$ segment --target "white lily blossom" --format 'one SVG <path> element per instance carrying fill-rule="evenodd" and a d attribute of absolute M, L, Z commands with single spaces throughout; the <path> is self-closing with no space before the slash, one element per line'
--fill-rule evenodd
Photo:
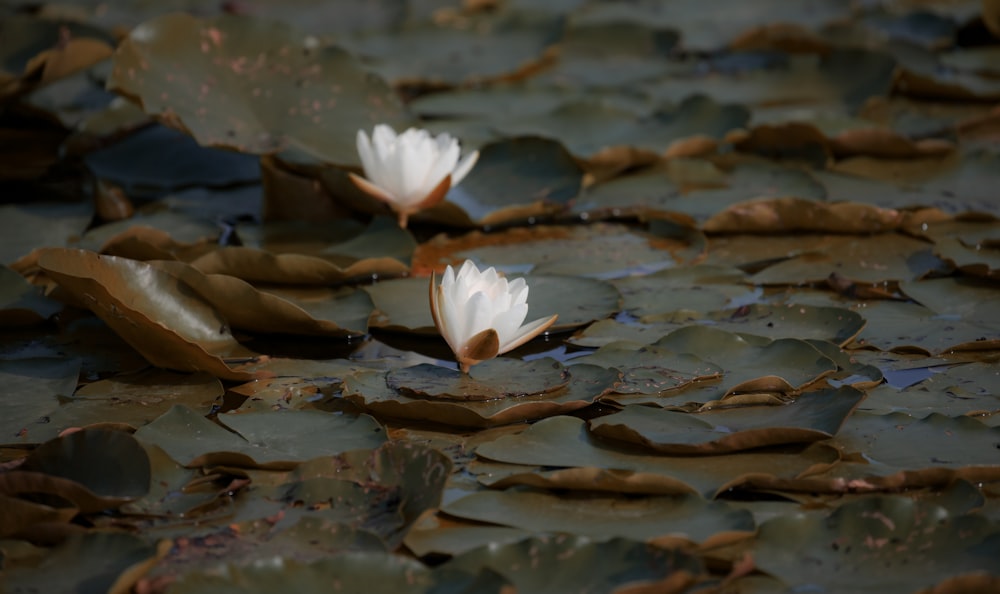
<path fill-rule="evenodd" d="M 557 314 L 522 325 L 528 313 L 527 298 L 530 290 L 522 277 L 509 282 L 492 267 L 482 271 L 470 260 L 466 260 L 457 273 L 449 265 L 439 285 L 432 274 L 430 289 L 430 304 L 433 318 L 436 326 L 453 351 L 462 371 L 467 373 L 471 366 L 513 349 L 527 342 L 547 329 L 556 321 Z"/>
<path fill-rule="evenodd" d="M 398 135 L 389 125 L 380 124 L 375 126 L 370 139 L 364 129 L 357 132 L 357 148 L 364 171 L 364 178 L 351 173 L 351 180 L 362 190 L 371 196 L 386 203 L 397 213 L 401 227 L 405 227 L 411 214 L 434 205 L 443 200 L 449 189 L 459 183 L 471 170 L 478 158 L 478 150 L 470 153 L 460 160 L 459 141 L 445 132 L 433 137 L 427 130 L 410 128 Z"/>

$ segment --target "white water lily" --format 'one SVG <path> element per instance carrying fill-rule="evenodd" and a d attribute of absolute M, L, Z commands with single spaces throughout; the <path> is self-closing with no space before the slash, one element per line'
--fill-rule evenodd
<path fill-rule="evenodd" d="M 410 215 L 420 210 L 434 205 L 443 200 L 449 189 L 459 183 L 470 171 L 478 159 L 478 151 L 472 152 L 459 161 L 460 149 L 457 139 L 446 133 L 433 136 L 426 130 L 411 128 L 398 135 L 390 126 L 381 123 L 375 127 L 370 140 L 364 129 L 357 132 L 357 146 L 365 177 L 349 174 L 352 180 L 362 191 L 387 204 L 398 214 L 400 226 L 405 228 Z"/>
<path fill-rule="evenodd" d="M 449 265 L 439 285 L 432 274 L 430 289 L 430 303 L 432 315 L 436 326 L 453 351 L 462 371 L 467 373 L 471 366 L 520 346 L 549 328 L 556 320 L 557 314 L 523 325 L 528 309 L 527 300 L 529 289 L 522 277 L 509 282 L 492 267 L 482 271 L 470 260 L 466 260 L 457 273 Z"/>

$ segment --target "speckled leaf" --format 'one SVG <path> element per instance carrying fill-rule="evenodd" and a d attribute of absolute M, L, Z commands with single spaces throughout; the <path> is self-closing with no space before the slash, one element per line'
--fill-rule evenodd
<path fill-rule="evenodd" d="M 757 567 L 783 580 L 789 588 L 816 588 L 828 591 L 845 591 L 875 593 L 890 590 L 914 591 L 957 574 L 976 571 L 993 572 L 1000 549 L 1000 531 L 996 525 L 976 515 L 952 515 L 939 506 L 899 496 L 885 496 L 847 503 L 826 515 L 791 514 L 762 523 L 752 554 Z"/>
<path fill-rule="evenodd" d="M 233 16 L 198 19 L 187 14 L 175 13 L 154 18 L 136 27 L 117 49 L 109 87 L 138 101 L 147 113 L 158 115 L 169 123 L 187 130 L 203 145 L 227 147 L 256 154 L 276 153 L 288 148 L 303 149 L 323 159 L 341 164 L 358 164 L 354 139 L 358 128 L 369 129 L 377 123 L 401 124 L 407 120 L 397 97 L 383 81 L 361 68 L 351 55 L 335 46 L 324 46 L 317 38 L 304 34 L 280 22 Z"/>
<path fill-rule="evenodd" d="M 155 421 L 139 429 L 135 435 L 142 442 L 159 446 L 172 457 L 186 466 L 198 466 L 208 464 L 227 464 L 250 467 L 275 468 L 290 468 L 300 461 L 321 455 L 331 455 L 352 449 L 376 447 L 385 440 L 385 432 L 375 420 L 365 415 L 354 417 L 314 411 L 293 411 L 233 414 L 218 417 L 231 431 L 206 419 L 185 406 L 177 405 Z"/>
<path fill-rule="evenodd" d="M 557 495 L 543 491 L 478 491 L 446 505 L 441 510 L 451 516 L 542 532 L 563 533 L 599 538 L 618 537 L 641 541 L 664 541 L 702 544 L 709 540 L 732 538 L 736 532 L 748 536 L 756 527 L 749 511 L 736 509 L 723 502 L 708 502 L 696 494 L 671 497 L 623 498 L 604 495 L 579 494 Z M 636 523 L 637 517 L 644 519 Z"/>
<path fill-rule="evenodd" d="M 129 590 L 142 575 L 162 554 L 157 550 L 157 546 L 138 536 L 123 532 L 92 531 L 72 536 L 34 567 L 22 567 L 5 570 L 4 582 L 7 589 L 12 592 L 124 592 Z"/>
<path fill-rule="evenodd" d="M 388 389 L 410 397 L 436 400 L 476 402 L 548 394 L 566 387 L 571 380 L 570 371 L 553 359 L 543 358 L 526 361 L 504 358 L 498 358 L 485 361 L 472 367 L 467 374 L 448 368 L 427 364 L 390 370 L 385 378 Z"/>
<path fill-rule="evenodd" d="M 837 454 L 827 446 L 817 445 L 796 453 L 754 452 L 714 456 L 708 464 L 703 457 L 648 455 L 626 447 L 620 448 L 591 436 L 583 420 L 565 416 L 541 420 L 517 435 L 504 436 L 476 447 L 476 456 L 516 465 L 506 472 L 479 476 L 480 481 L 492 487 L 504 487 L 520 484 L 542 487 L 621 492 L 667 494 L 699 493 L 711 497 L 727 489 L 751 483 L 763 486 L 793 486 L 799 478 L 824 469 L 837 460 Z"/>
<path fill-rule="evenodd" d="M 657 585 L 657 591 L 666 594 L 676 594 L 684 590 L 705 571 L 699 559 L 681 551 L 660 549 L 643 543 L 621 538 L 599 541 L 577 536 L 560 535 L 530 538 L 517 543 L 498 546 L 490 545 L 461 554 L 442 566 L 442 569 L 459 570 L 471 572 L 487 568 L 509 579 L 519 592 L 618 592 L 628 588 Z"/>
<path fill-rule="evenodd" d="M 864 393 L 853 388 L 846 387 L 804 393 L 788 404 L 777 406 L 738 407 L 695 414 L 656 409 L 637 405 L 628 406 L 619 412 L 591 420 L 589 426 L 591 432 L 602 437 L 637 443 L 661 453 L 676 455 L 729 453 L 749 449 L 794 443 L 808 443 L 832 437 L 864 397 Z"/>
<path fill-rule="evenodd" d="M 607 370 L 594 366 L 579 365 L 573 368 L 570 382 L 566 387 L 550 393 L 484 401 L 449 401 L 410 397 L 396 392 L 388 386 L 385 372 L 359 372 L 344 378 L 343 396 L 360 407 L 381 416 L 419 420 L 469 427 L 488 427 L 565 413 L 582 408 L 592 403 L 602 394 L 611 388 L 618 375 L 617 370 Z"/>
<path fill-rule="evenodd" d="M 592 354 L 574 359 L 573 364 L 598 365 L 602 367 L 616 369 L 621 372 L 621 379 L 615 383 L 613 393 L 608 397 L 614 400 L 614 394 L 661 394 L 681 390 L 694 382 L 720 378 L 722 374 L 722 369 L 693 355 L 685 354 L 679 355 L 668 349 L 662 349 L 654 346 L 632 343 L 612 342 L 603 346 Z"/>

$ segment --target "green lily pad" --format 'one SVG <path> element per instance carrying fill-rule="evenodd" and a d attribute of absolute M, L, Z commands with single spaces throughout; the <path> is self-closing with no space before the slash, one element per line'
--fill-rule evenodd
<path fill-rule="evenodd" d="M 697 495 L 684 495 L 673 497 L 624 498 L 605 495 L 579 494 L 558 495 L 543 492 L 510 490 L 477 492 L 445 505 L 441 511 L 464 519 L 486 522 L 539 532 L 565 533 L 596 538 L 616 537 L 642 541 L 654 541 L 667 538 L 701 544 L 726 533 L 742 532 L 747 537 L 756 529 L 751 512 L 735 509 L 725 502 L 709 502 Z M 644 519 L 636 523 L 637 517 Z"/>
<path fill-rule="evenodd" d="M 622 309 L 644 321 L 645 316 L 685 310 L 701 312 L 723 310 L 734 301 L 753 296 L 753 289 L 744 283 L 745 274 L 739 269 L 715 266 L 695 265 L 669 269 L 648 275 L 624 277 L 611 281 L 622 295 Z"/>
<path fill-rule="evenodd" d="M 612 285 L 600 280 L 565 276 L 531 275 L 523 276 L 529 288 L 528 304 L 529 308 L 528 320 L 540 319 L 556 314 L 560 317 L 548 332 L 556 332 L 574 328 L 611 315 L 617 311 L 619 295 Z M 410 332 L 433 335 L 437 334 L 430 311 L 428 294 L 430 278 L 410 278 L 382 281 L 363 288 L 370 295 L 377 311 L 377 316 L 371 320 L 372 327 L 399 332 Z M 515 278 L 520 275 L 511 274 L 507 278 Z"/>
<path fill-rule="evenodd" d="M 995 220 L 982 222 L 966 221 L 950 221 L 931 225 L 922 232 L 935 242 L 935 254 L 954 265 L 965 274 L 994 279 L 1000 276 L 1000 227 Z"/>
<path fill-rule="evenodd" d="M 869 498 L 840 506 L 826 517 L 799 513 L 772 519 L 762 524 L 752 553 L 757 567 L 783 580 L 789 588 L 812 588 L 827 591 L 846 591 L 872 593 L 890 590 L 914 591 L 946 578 L 973 571 L 990 572 L 995 571 L 995 560 L 1000 551 L 1000 528 L 977 515 L 952 515 L 939 506 L 898 496 Z"/>
<path fill-rule="evenodd" d="M 61 310 L 62 305 L 43 296 L 40 290 L 29 283 L 21 275 L 5 266 L 0 265 L 0 327 L 9 328 L 34 325 L 43 322 Z"/>
<path fill-rule="evenodd" d="M 531 531 L 501 526 L 485 526 L 477 524 L 457 525 L 452 519 L 443 525 L 435 516 L 420 522 L 409 531 L 404 541 L 407 548 L 420 558 L 432 554 L 444 554 L 452 556 L 483 546 L 493 544 L 500 546 L 520 541 L 531 536 Z"/>
<path fill-rule="evenodd" d="M 177 405 L 156 420 L 138 430 L 135 435 L 141 442 L 158 446 L 184 465 L 190 467 L 211 464 L 229 464 L 237 466 L 281 469 L 293 467 L 297 462 L 321 455 L 331 455 L 352 449 L 376 447 L 386 440 L 384 429 L 373 419 L 365 415 L 355 417 L 314 411 L 293 411 L 235 414 L 220 416 L 218 420 L 231 430 L 211 422 L 187 407 Z"/>
<path fill-rule="evenodd" d="M 80 376 L 81 363 L 78 359 L 29 358 L 0 361 L 0 382 L 4 387 L 5 396 L 0 403 L 0 444 L 37 443 L 46 439 L 47 415 L 58 407 L 60 399 L 70 397 L 75 390 Z"/>
<path fill-rule="evenodd" d="M 471 15 L 467 22 L 416 23 L 356 36 L 346 41 L 350 50 L 360 55 L 380 74 L 394 83 L 421 83 L 435 85 L 457 85 L 494 79 L 513 74 L 531 62 L 540 59 L 545 49 L 559 39 L 563 29 L 563 17 L 525 13 L 512 15 L 501 10 L 497 15 L 483 14 Z"/>
<path fill-rule="evenodd" d="M 937 314 L 937 319 L 957 321 L 986 328 L 1000 329 L 1000 297 L 997 293 L 995 284 L 984 280 L 959 278 L 931 279 L 901 283 L 900 291 Z"/>
<path fill-rule="evenodd" d="M 939 315 L 934 311 L 918 304 L 888 301 L 874 301 L 862 304 L 859 310 L 866 316 L 867 324 L 856 340 L 856 344 L 872 346 L 880 349 L 904 352 L 919 352 L 927 355 L 963 351 L 993 350 L 997 348 L 999 327 L 993 322 L 966 321 L 947 315 Z M 990 300 L 993 295 L 977 291 L 972 294 L 984 294 Z"/>
<path fill-rule="evenodd" d="M 199 19 L 186 14 L 176 13 L 154 18 L 136 27 L 117 49 L 108 88 L 136 99 L 147 113 L 157 115 L 190 132 L 201 145 L 226 147 L 255 154 L 271 154 L 290 148 L 301 149 L 330 162 L 355 165 L 359 163 L 354 142 L 356 131 L 380 123 L 397 125 L 407 121 L 399 100 L 385 82 L 363 69 L 350 54 L 334 46 L 323 46 L 315 37 L 304 34 L 280 22 L 233 16 Z"/>
<path fill-rule="evenodd" d="M 37 566 L 5 569 L 5 588 L 12 592 L 94 592 L 127 591 L 159 556 L 156 545 L 150 543 L 138 536 L 122 532 L 89 531 L 72 536 L 46 556 Z"/>
<path fill-rule="evenodd" d="M 816 445 L 797 453 L 753 452 L 712 456 L 710 465 L 701 457 L 652 455 L 601 441 L 590 434 L 583 420 L 565 416 L 559 416 L 539 421 L 521 433 L 502 437 L 476 447 L 477 456 L 514 465 L 509 471 L 480 476 L 479 480 L 488 486 L 499 488 L 519 484 L 540 487 L 639 493 L 670 494 L 699 493 L 710 498 L 729 488 L 748 484 L 790 487 L 818 468 L 822 469 L 837 459 L 837 454 L 825 446 Z"/>
<path fill-rule="evenodd" d="M 870 391 L 862 409 L 866 411 L 882 414 L 900 412 L 920 416 L 934 412 L 951 416 L 992 414 L 1000 411 L 1000 398 L 996 395 L 994 387 L 1000 376 L 1000 371 L 994 363 L 971 362 L 952 366 L 932 368 L 927 378 L 902 388 L 885 384 Z"/>
<path fill-rule="evenodd" d="M 822 307 L 791 303 L 780 305 L 754 304 L 733 309 L 707 312 L 703 315 L 688 311 L 647 315 L 641 320 L 646 323 L 656 324 L 657 331 L 668 332 L 676 328 L 692 324 L 700 324 L 735 333 L 756 335 L 773 339 L 794 338 L 809 340 L 826 340 L 842 346 L 851 342 L 864 328 L 866 321 L 859 313 L 844 308 Z"/>
<path fill-rule="evenodd" d="M 643 543 L 621 538 L 600 541 L 578 536 L 559 535 L 530 538 L 517 543 L 497 546 L 489 545 L 463 553 L 443 565 L 441 569 L 471 572 L 489 569 L 509 579 L 519 592 L 611 592 L 628 587 L 639 587 L 673 579 L 683 584 L 694 580 L 705 571 L 699 559 L 682 551 L 657 548 Z"/>
<path fill-rule="evenodd" d="M 855 478 L 854 488 L 865 490 L 942 484 L 960 477 L 976 482 L 995 480 L 1000 476 L 1000 462 L 995 454 L 1000 427 L 990 427 L 975 419 L 963 416 L 949 417 L 935 412 L 920 419 L 900 412 L 885 415 L 857 412 L 847 420 L 837 435 L 829 443 L 847 454 L 863 455 L 865 463 L 840 465 L 831 471 L 831 476 L 840 476 L 850 480 Z"/>
<path fill-rule="evenodd" d="M 708 454 L 728 453 L 757 448 L 795 443 L 807 443 L 831 438 L 864 397 L 864 393 L 853 388 L 845 387 L 804 393 L 790 403 L 780 406 L 737 407 L 695 414 L 656 409 L 635 405 L 625 407 L 622 411 L 594 419 L 589 422 L 589 431 L 601 437 L 640 444 L 657 452 L 673 455 Z"/>
<path fill-rule="evenodd" d="M 468 374 L 435 365 L 426 364 L 390 370 L 386 378 L 387 388 L 410 397 L 473 402 L 547 394 L 565 388 L 570 381 L 570 372 L 555 360 L 544 358 L 528 361 L 500 358 L 485 361 L 473 367 Z"/>
<path fill-rule="evenodd" d="M 687 354 L 677 354 L 667 349 L 633 343 L 613 342 L 603 346 L 592 354 L 574 359 L 573 364 L 584 364 L 616 369 L 621 372 L 621 380 L 615 384 L 613 394 L 662 394 L 683 389 L 692 383 L 721 377 L 722 369 L 695 356 Z M 614 399 L 614 395 L 609 395 L 609 399 Z"/>
<path fill-rule="evenodd" d="M 151 477 L 149 459 L 141 445 L 129 433 L 103 429 L 84 429 L 46 442 L 34 450 L 19 468 L 25 471 L 38 472 L 75 481 L 100 497 L 118 499 L 122 502 L 145 495 L 149 491 Z"/>
<path fill-rule="evenodd" d="M 393 389 L 387 384 L 387 372 L 363 371 L 344 377 L 343 394 L 345 398 L 360 407 L 380 416 L 418 420 L 468 427 L 489 427 L 570 412 L 588 406 L 611 387 L 619 372 L 594 366 L 579 365 L 573 367 L 568 385 L 552 392 L 501 399 L 475 401 L 467 400 L 434 400 L 408 396 Z"/>

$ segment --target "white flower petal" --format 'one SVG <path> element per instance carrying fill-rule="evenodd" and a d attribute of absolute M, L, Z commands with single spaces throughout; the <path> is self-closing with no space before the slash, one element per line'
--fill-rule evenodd
<path fill-rule="evenodd" d="M 451 173 L 452 177 L 452 187 L 456 186 L 466 177 L 478 160 L 479 152 L 475 151 L 466 156 L 454 169 Z"/>

